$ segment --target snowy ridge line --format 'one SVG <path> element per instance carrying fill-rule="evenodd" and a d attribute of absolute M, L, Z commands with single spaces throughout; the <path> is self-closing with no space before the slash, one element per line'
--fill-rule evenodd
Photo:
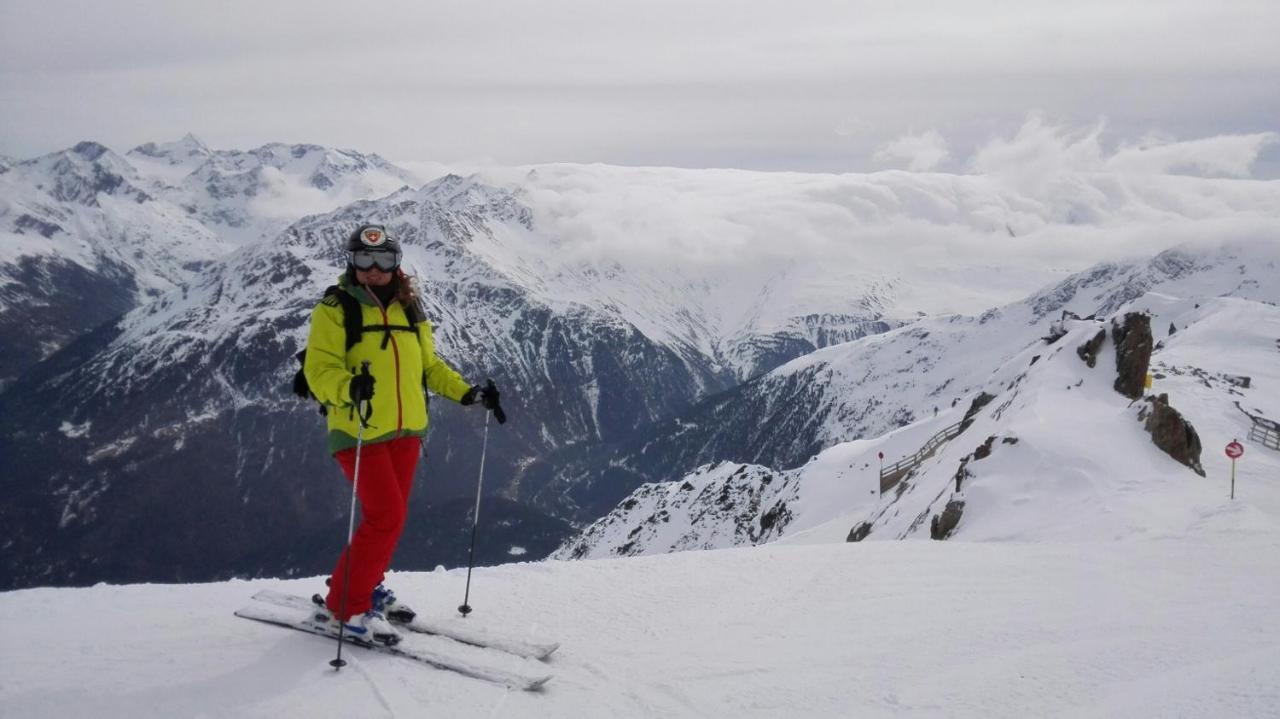
<path fill-rule="evenodd" d="M 467 658 L 459 651 L 466 647 L 455 647 L 451 650 L 423 645 L 429 642 L 430 638 L 423 636 L 416 639 L 405 638 L 395 646 L 352 644 L 372 651 L 386 653 L 418 661 L 438 669 L 454 672 L 472 678 L 526 691 L 537 691 L 551 679 L 552 675 L 518 670 L 494 665 L 475 658 Z M 333 639 L 328 630 L 312 622 L 310 612 L 305 612 L 300 616 L 294 609 L 266 604 L 250 604 L 233 613 L 238 617 Z"/>
<path fill-rule="evenodd" d="M 558 649 L 560 643 L 527 641 L 497 635 L 478 627 L 451 626 L 441 620 L 423 618 L 419 615 L 412 623 L 396 625 L 418 633 L 439 636 L 472 646 L 497 650 L 525 658 L 545 660 Z M 304 597 L 267 589 L 254 594 L 252 599 L 279 606 L 307 610 L 315 609 L 313 602 Z"/>

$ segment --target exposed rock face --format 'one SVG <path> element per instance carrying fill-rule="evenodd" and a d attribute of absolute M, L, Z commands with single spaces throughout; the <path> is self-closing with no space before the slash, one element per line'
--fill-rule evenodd
<path fill-rule="evenodd" d="M 1143 395 L 1146 376 L 1154 343 L 1150 325 L 1150 317 L 1140 313 L 1126 313 L 1122 325 L 1112 321 L 1112 335 L 1116 345 L 1118 377 L 1114 385 L 1115 390 L 1123 395 L 1132 399 L 1140 399 Z"/>
<path fill-rule="evenodd" d="M 1201 442 L 1195 429 L 1178 411 L 1168 404 L 1168 394 L 1162 394 L 1157 397 L 1151 397 L 1146 400 L 1151 403 L 1150 408 L 1144 408 L 1138 418 L 1145 419 L 1144 427 L 1152 436 L 1153 444 L 1179 462 L 1187 466 L 1201 476 L 1205 476 L 1205 472 L 1199 461 L 1202 449 Z"/>
<path fill-rule="evenodd" d="M 1095 365 L 1098 352 L 1106 335 L 1105 329 L 1100 329 L 1096 335 L 1090 340 L 1077 348 L 1077 353 L 1080 357 L 1092 369 Z"/>
<path fill-rule="evenodd" d="M 983 459 L 990 456 L 995 439 L 994 435 L 990 436 L 969 455 L 961 459 L 956 473 L 954 477 L 956 484 L 955 491 L 961 491 L 963 480 L 974 475 L 967 468 L 969 462 Z"/>
<path fill-rule="evenodd" d="M 866 538 L 870 533 L 872 526 L 871 522 L 864 521 L 852 528 L 847 538 L 846 542 L 859 542 Z"/>
<path fill-rule="evenodd" d="M 995 436 L 989 436 L 982 445 L 976 448 L 972 456 L 975 461 L 983 459 L 991 455 L 991 449 L 995 439 Z"/>
<path fill-rule="evenodd" d="M 967 428 L 979 411 L 993 400 L 994 396 L 986 392 L 982 392 L 973 400 L 962 421 L 962 431 Z"/>
<path fill-rule="evenodd" d="M 962 515 L 965 504 L 963 500 L 950 500 L 942 513 L 931 518 L 930 535 L 933 540 L 944 540 L 950 536 L 957 526 Z"/>

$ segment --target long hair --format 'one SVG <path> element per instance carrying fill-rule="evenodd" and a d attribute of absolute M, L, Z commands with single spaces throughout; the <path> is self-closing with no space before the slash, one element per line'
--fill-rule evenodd
<path fill-rule="evenodd" d="M 393 300 L 400 303 L 407 313 L 419 313 L 421 319 L 421 308 L 418 301 L 419 297 L 413 281 L 405 274 L 401 268 L 397 268 L 393 271 L 390 285 L 394 291 Z M 357 269 L 348 263 L 346 274 L 348 284 L 352 286 L 361 286 L 356 276 Z"/>
<path fill-rule="evenodd" d="M 399 267 L 394 272 L 392 283 L 396 290 L 395 294 L 395 298 L 407 311 L 411 308 L 416 308 L 418 304 L 418 296 L 413 282 Z"/>

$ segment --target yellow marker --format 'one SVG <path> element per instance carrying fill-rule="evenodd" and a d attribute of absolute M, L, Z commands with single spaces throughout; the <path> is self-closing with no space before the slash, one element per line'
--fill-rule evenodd
<path fill-rule="evenodd" d="M 1150 372 L 1145 375 L 1144 388 L 1148 389 L 1152 388 L 1153 384 L 1153 376 Z"/>

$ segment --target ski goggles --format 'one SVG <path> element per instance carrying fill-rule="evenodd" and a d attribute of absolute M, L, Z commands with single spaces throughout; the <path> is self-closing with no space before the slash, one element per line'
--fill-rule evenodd
<path fill-rule="evenodd" d="M 401 259 L 401 253 L 397 251 L 383 250 L 358 250 L 351 253 L 351 263 L 357 270 L 366 271 L 376 268 L 385 272 L 389 272 L 399 267 Z"/>

